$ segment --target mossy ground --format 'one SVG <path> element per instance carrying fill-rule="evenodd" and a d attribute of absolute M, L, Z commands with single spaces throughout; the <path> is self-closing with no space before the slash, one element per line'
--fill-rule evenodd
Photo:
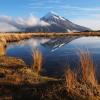
<path fill-rule="evenodd" d="M 89 84 L 84 82 L 78 83 L 76 84 L 74 89 L 71 92 L 67 91 L 66 82 L 66 80 L 64 79 L 57 79 L 46 77 L 40 76 L 42 75 L 37 75 L 34 71 L 21 60 L 13 57 L 9 57 L 3 56 L 1 57 L 0 58 L 0 100 L 100 100 L 99 86 L 97 87 L 91 87 L 91 84 Z M 92 90 L 94 93 L 93 95 L 89 97 L 88 95 Z"/>

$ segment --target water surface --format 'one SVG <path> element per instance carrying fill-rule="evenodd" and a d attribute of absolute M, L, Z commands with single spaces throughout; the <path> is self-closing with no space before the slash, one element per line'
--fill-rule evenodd
<path fill-rule="evenodd" d="M 28 40 L 21 41 L 17 43 L 12 43 L 7 47 L 6 54 L 9 56 L 17 57 L 22 59 L 27 63 L 25 64 L 31 65 L 33 63 L 32 54 L 33 54 L 35 49 L 37 48 L 40 49 L 43 55 L 43 74 L 51 76 L 60 76 L 60 77 L 64 75 L 64 73 L 65 69 L 69 66 L 73 68 L 77 68 L 75 67 L 79 66 L 79 51 L 82 50 L 87 51 L 87 49 L 90 53 L 92 58 L 93 58 L 96 68 L 98 71 L 97 73 L 99 77 L 99 73 L 100 67 L 99 69 L 100 61 L 100 37 L 66 37 L 50 39 L 51 38 L 45 38 L 41 37 L 43 38 L 35 38 Z"/>

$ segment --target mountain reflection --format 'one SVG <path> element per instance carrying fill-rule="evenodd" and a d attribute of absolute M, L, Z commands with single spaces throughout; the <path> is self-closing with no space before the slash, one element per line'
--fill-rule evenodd
<path fill-rule="evenodd" d="M 48 41 L 42 44 L 41 45 L 45 47 L 48 47 L 52 52 L 67 44 L 72 41 L 80 37 L 76 36 L 72 37 L 74 36 L 69 36 L 67 37 L 55 38 L 51 39 Z"/>

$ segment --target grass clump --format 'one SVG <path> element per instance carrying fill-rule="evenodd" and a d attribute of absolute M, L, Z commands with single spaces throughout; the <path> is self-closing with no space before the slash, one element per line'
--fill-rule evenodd
<path fill-rule="evenodd" d="M 82 79 L 85 81 L 89 81 L 92 85 L 96 85 L 97 83 L 95 72 L 95 68 L 93 67 L 95 67 L 92 59 L 91 58 L 89 53 L 87 52 L 80 52 L 80 59 L 82 74 Z"/>
<path fill-rule="evenodd" d="M 32 66 L 33 71 L 39 75 L 41 71 L 42 67 L 43 57 L 41 51 L 39 49 L 35 49 L 37 50 L 34 50 L 33 59 L 34 61 L 32 62 L 34 62 Z"/>
<path fill-rule="evenodd" d="M 97 81 L 96 78 L 94 64 L 92 59 L 91 58 L 89 53 L 87 52 L 80 52 L 80 66 L 78 70 L 76 72 L 72 70 L 69 68 L 66 72 L 65 76 L 66 78 L 66 85 L 67 83 L 66 87 L 67 87 L 66 89 L 69 94 L 70 92 L 72 96 L 73 93 L 73 96 L 78 97 L 86 98 L 83 100 L 97 100 L 99 99 L 95 99 L 93 98 L 98 98 L 100 96 L 100 92 L 98 88 L 98 86 L 99 86 Z"/>
<path fill-rule="evenodd" d="M 75 86 L 75 79 L 76 81 L 75 77 L 75 73 L 69 68 L 68 69 L 66 72 L 66 80 L 68 91 L 72 90 Z"/>

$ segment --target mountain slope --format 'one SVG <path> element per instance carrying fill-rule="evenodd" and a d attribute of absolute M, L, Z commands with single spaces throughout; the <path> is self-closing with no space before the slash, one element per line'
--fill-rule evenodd
<path fill-rule="evenodd" d="M 91 29 L 78 25 L 73 23 L 65 18 L 58 15 L 53 12 L 49 12 L 49 13 L 40 19 L 40 20 L 45 22 L 49 24 L 50 25 L 44 26 L 39 25 L 37 26 L 33 26 L 25 28 L 25 31 L 28 32 L 78 32 L 90 30 Z"/>
<path fill-rule="evenodd" d="M 53 12 L 50 12 L 45 16 L 40 19 L 51 24 L 52 25 L 56 26 L 55 27 L 59 26 L 62 30 L 63 28 L 63 32 L 68 31 L 66 32 L 75 31 L 83 31 L 90 30 L 90 29 L 79 25 L 75 24 L 63 17 L 59 16 Z"/>

